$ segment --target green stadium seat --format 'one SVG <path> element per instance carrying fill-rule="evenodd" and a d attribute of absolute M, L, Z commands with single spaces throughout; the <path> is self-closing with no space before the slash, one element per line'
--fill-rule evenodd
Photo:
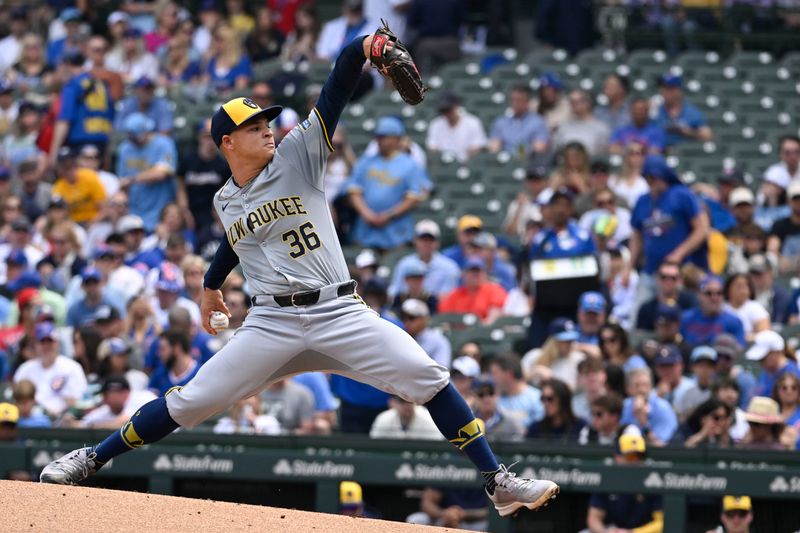
<path fill-rule="evenodd" d="M 774 58 L 771 53 L 762 51 L 737 51 L 728 59 L 728 64 L 744 71 L 746 71 L 751 68 L 757 68 L 766 65 L 774 64 Z"/>
<path fill-rule="evenodd" d="M 685 73 L 689 73 L 693 74 L 697 71 L 707 67 L 712 67 L 721 63 L 721 57 L 717 52 L 711 51 L 690 50 L 681 54 L 675 62 L 684 69 Z"/>

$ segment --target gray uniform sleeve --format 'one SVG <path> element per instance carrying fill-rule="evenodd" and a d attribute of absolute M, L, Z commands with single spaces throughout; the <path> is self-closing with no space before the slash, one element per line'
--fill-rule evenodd
<path fill-rule="evenodd" d="M 324 191 L 324 170 L 328 155 L 333 149 L 329 135 L 331 135 L 316 108 L 313 108 L 306 119 L 292 129 L 281 142 L 278 148 L 278 154 L 288 159 L 289 163 L 295 166 L 307 182 L 320 191 Z"/>

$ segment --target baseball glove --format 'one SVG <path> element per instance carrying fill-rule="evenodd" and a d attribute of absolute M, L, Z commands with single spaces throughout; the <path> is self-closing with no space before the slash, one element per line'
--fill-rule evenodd
<path fill-rule="evenodd" d="M 383 26 L 375 32 L 370 45 L 370 61 L 384 77 L 389 79 L 405 102 L 411 105 L 419 104 L 424 99 L 424 94 L 428 88 L 423 83 L 419 71 L 413 59 L 407 49 L 391 31 L 385 21 L 381 20 Z M 389 43 L 393 43 L 391 47 L 386 48 Z"/>

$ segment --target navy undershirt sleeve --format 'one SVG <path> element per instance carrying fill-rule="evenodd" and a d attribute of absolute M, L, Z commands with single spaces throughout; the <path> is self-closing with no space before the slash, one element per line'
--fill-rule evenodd
<path fill-rule="evenodd" d="M 363 41 L 366 36 L 360 36 L 355 39 L 342 50 L 333 69 L 322 89 L 316 104 L 316 107 L 329 135 L 332 136 L 344 107 L 350 99 L 358 83 L 365 60 L 363 49 Z"/>
<path fill-rule="evenodd" d="M 226 239 L 223 239 L 215 254 L 213 259 L 206 272 L 204 279 L 204 287 L 209 289 L 216 290 L 220 288 L 231 271 L 236 267 L 239 262 L 239 258 Z"/>

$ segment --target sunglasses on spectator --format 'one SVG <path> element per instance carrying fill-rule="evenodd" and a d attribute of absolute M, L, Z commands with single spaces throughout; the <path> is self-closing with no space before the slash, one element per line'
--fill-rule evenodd
<path fill-rule="evenodd" d="M 605 206 L 612 205 L 614 204 L 613 199 L 614 198 L 600 198 L 596 200 L 596 204 L 599 206 Z"/>
<path fill-rule="evenodd" d="M 779 387 L 781 391 L 797 391 L 798 389 L 796 385 L 783 385 Z"/>
<path fill-rule="evenodd" d="M 707 291 L 703 291 L 703 294 L 709 297 L 720 296 L 724 293 L 720 290 L 705 290 Z"/>
<path fill-rule="evenodd" d="M 727 511 L 724 511 L 724 515 L 728 518 L 745 518 L 749 513 L 749 511 L 743 510 L 731 510 Z"/>
<path fill-rule="evenodd" d="M 721 415 L 716 413 L 711 415 L 712 419 L 716 422 L 720 422 L 725 420 L 729 417 L 728 416 L 724 414 Z"/>
<path fill-rule="evenodd" d="M 548 403 L 554 402 L 556 401 L 556 397 L 551 395 L 543 395 L 541 398 L 543 402 Z"/>
<path fill-rule="evenodd" d="M 477 392 L 476 395 L 479 398 L 490 397 L 495 395 L 495 393 L 494 389 L 482 389 Z"/>
<path fill-rule="evenodd" d="M 604 411 L 594 411 L 591 413 L 592 417 L 598 418 L 604 416 L 606 412 Z"/>
<path fill-rule="evenodd" d="M 604 336 L 606 337 L 601 337 L 600 341 L 603 343 L 618 342 L 619 339 L 614 336 Z"/>
<path fill-rule="evenodd" d="M 664 274 L 659 274 L 659 278 L 664 280 L 677 281 L 678 279 L 678 275 Z"/>

